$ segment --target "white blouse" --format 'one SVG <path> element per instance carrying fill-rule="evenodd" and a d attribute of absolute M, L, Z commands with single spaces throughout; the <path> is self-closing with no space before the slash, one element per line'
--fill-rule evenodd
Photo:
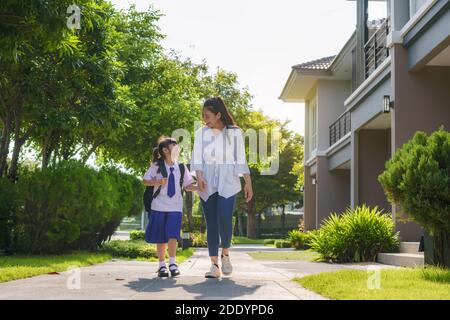
<path fill-rule="evenodd" d="M 238 193 L 241 189 L 240 176 L 251 173 L 247 164 L 245 152 L 245 146 L 242 129 L 238 128 L 224 128 L 223 130 L 213 129 L 205 126 L 195 131 L 195 136 L 190 168 L 192 172 L 201 171 L 206 182 L 206 189 L 202 192 L 198 191 L 199 196 L 205 201 L 216 192 L 224 198 L 228 198 Z"/>

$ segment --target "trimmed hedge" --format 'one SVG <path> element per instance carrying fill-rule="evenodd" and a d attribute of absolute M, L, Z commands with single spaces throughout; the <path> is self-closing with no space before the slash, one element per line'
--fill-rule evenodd
<path fill-rule="evenodd" d="M 286 240 L 276 240 L 275 243 L 274 242 L 276 248 L 291 248 L 292 246 L 290 241 Z"/>
<path fill-rule="evenodd" d="M 87 250 L 96 249 L 103 242 L 109 239 L 125 216 L 135 215 L 141 212 L 143 187 L 141 181 L 132 175 L 123 173 L 116 168 L 108 167 L 96 170 L 76 161 L 63 161 L 54 166 L 34 171 L 25 170 L 16 184 L 12 185 L 4 181 L 0 185 L 1 190 L 6 184 L 10 189 L 10 198 L 1 205 L 10 209 L 2 211 L 0 220 L 5 220 L 9 222 L 5 228 L 8 239 L 3 241 L 12 252 L 36 254 L 50 254 L 67 252 L 73 250 Z"/>
<path fill-rule="evenodd" d="M 125 257 L 133 259 L 139 258 L 158 258 L 157 254 L 156 247 L 141 240 L 132 240 L 128 241 L 115 240 L 107 242 L 102 245 L 101 250 L 102 251 L 111 255 L 114 257 Z"/>
<path fill-rule="evenodd" d="M 145 231 L 141 230 L 134 230 L 130 231 L 130 240 L 145 240 Z"/>

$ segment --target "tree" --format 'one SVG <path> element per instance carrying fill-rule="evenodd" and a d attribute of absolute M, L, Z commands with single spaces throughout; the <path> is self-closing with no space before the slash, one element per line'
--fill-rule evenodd
<path fill-rule="evenodd" d="M 238 198 L 238 210 L 247 212 L 247 236 L 251 238 L 256 238 L 257 215 L 274 206 L 284 206 L 289 203 L 302 201 L 302 196 L 300 189 L 302 183 L 299 177 L 302 173 L 302 169 L 303 157 L 303 137 L 291 131 L 286 128 L 286 123 L 281 123 L 263 115 L 262 111 L 252 111 L 247 118 L 248 127 L 257 130 L 262 129 L 266 129 L 269 134 L 267 141 L 267 151 L 271 154 L 270 146 L 271 142 L 271 128 L 280 127 L 280 132 L 279 155 L 279 171 L 274 175 L 260 175 L 263 169 L 269 163 L 263 163 L 260 158 L 257 164 L 250 165 L 250 169 L 253 183 L 254 195 L 253 199 L 247 205 L 241 194 Z M 285 217 L 281 216 L 281 223 Z"/>
<path fill-rule="evenodd" d="M 435 261 L 439 265 L 449 265 L 449 261 L 445 262 L 445 251 L 450 249 L 450 133 L 442 128 L 429 136 L 422 132 L 417 132 L 412 139 L 403 145 L 386 164 L 386 170 L 379 176 L 379 180 L 390 202 L 399 206 L 415 221 L 421 225 L 433 236 Z"/>

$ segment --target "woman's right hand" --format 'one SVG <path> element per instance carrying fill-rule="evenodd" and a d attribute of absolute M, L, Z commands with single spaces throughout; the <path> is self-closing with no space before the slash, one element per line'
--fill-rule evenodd
<path fill-rule="evenodd" d="M 203 172 L 199 170 L 197 170 L 196 173 L 197 181 L 198 191 L 203 192 L 205 191 L 206 187 L 206 182 L 204 178 L 203 177 Z"/>
<path fill-rule="evenodd" d="M 162 178 L 158 180 L 159 185 L 163 186 L 166 185 L 167 181 L 168 178 Z"/>
<path fill-rule="evenodd" d="M 206 182 L 203 178 L 199 178 L 197 184 L 198 184 L 198 188 L 200 192 L 204 192 L 206 188 Z"/>

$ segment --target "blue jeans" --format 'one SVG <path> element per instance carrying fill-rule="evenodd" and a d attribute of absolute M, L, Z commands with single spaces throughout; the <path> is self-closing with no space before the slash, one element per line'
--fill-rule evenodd
<path fill-rule="evenodd" d="M 201 200 L 204 215 L 206 220 L 207 238 L 209 256 L 218 256 L 219 246 L 220 240 L 223 248 L 230 248 L 232 235 L 232 223 L 233 213 L 235 206 L 236 195 L 226 198 L 219 196 L 217 192 L 209 197 L 206 202 Z"/>

